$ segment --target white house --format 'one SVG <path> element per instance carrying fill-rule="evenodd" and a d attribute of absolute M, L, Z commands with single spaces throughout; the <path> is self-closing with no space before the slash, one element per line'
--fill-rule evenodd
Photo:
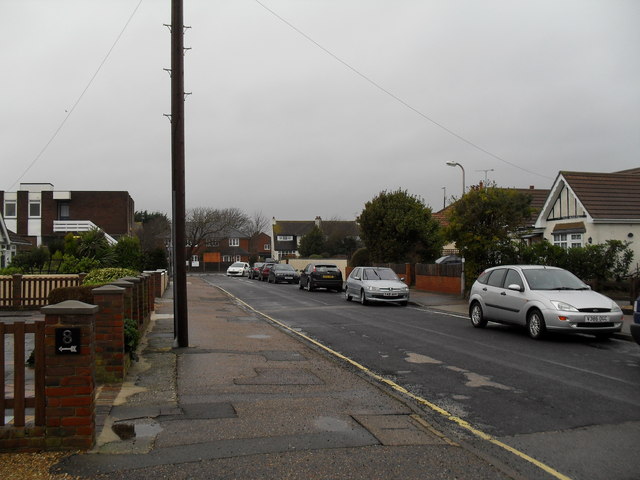
<path fill-rule="evenodd" d="M 632 266 L 634 270 L 640 262 L 640 167 L 628 170 L 612 173 L 574 172 L 560 171 L 554 183 L 535 223 L 535 230 L 541 232 L 545 239 L 554 244 L 567 248 L 584 246 L 588 244 L 604 243 L 608 240 L 617 240 L 630 242 L 629 248 L 634 252 Z"/>

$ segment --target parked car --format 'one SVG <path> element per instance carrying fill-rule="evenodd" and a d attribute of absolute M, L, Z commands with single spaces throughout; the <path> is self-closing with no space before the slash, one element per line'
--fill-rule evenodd
<path fill-rule="evenodd" d="M 435 261 L 436 264 L 458 264 L 462 263 L 462 257 L 461 257 L 457 255 L 447 255 L 441 257 L 436 260 Z"/>
<path fill-rule="evenodd" d="M 550 331 L 592 334 L 600 338 L 606 338 L 621 330 L 624 315 L 618 304 L 609 298 L 596 292 L 569 271 L 555 267 L 532 265 L 511 265 L 489 268 L 480 275 L 471 288 L 469 302 L 469 313 L 472 325 L 477 328 L 485 327 L 488 321 L 526 326 L 529 335 L 537 340 Z"/>
<path fill-rule="evenodd" d="M 267 262 L 262 265 L 262 266 L 259 273 L 257 278 L 261 281 L 265 281 L 268 279 L 269 273 L 272 267 L 276 263 Z"/>
<path fill-rule="evenodd" d="M 300 290 L 305 288 L 309 291 L 313 291 L 317 288 L 324 288 L 331 290 L 342 291 L 343 281 L 342 273 L 336 264 L 322 263 L 309 263 L 300 274 L 299 285 Z"/>
<path fill-rule="evenodd" d="M 249 264 L 245 262 L 236 262 L 228 267 L 226 274 L 228 276 L 245 276 L 249 274 L 250 268 Z"/>
<path fill-rule="evenodd" d="M 269 272 L 267 281 L 275 283 L 284 282 L 291 283 L 297 283 L 299 279 L 298 274 L 292 266 L 288 264 L 274 264 Z"/>
<path fill-rule="evenodd" d="M 630 324 L 630 332 L 632 336 L 636 343 L 640 344 L 640 297 L 638 297 L 634 303 L 633 323 Z"/>
<path fill-rule="evenodd" d="M 264 265 L 264 262 L 255 262 L 251 268 L 249 272 L 249 279 L 257 279 L 259 275 L 261 267 Z"/>
<path fill-rule="evenodd" d="M 398 303 L 406 307 L 410 295 L 408 286 L 397 275 L 392 269 L 379 267 L 356 267 L 349 276 L 345 284 L 345 298 L 348 302 L 353 298 L 357 299 L 364 305 L 370 302 L 377 302 Z"/>

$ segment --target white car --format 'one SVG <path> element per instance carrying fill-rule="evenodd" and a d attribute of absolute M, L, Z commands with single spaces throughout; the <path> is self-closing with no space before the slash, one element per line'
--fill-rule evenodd
<path fill-rule="evenodd" d="M 226 273 L 227 276 L 248 276 L 250 271 L 250 267 L 248 263 L 244 262 L 236 262 L 229 266 Z"/>
<path fill-rule="evenodd" d="M 569 271 L 555 267 L 532 265 L 506 265 L 487 269 L 480 275 L 471 288 L 469 302 L 469 313 L 472 325 L 477 328 L 485 327 L 488 321 L 526 326 L 530 337 L 538 340 L 548 331 L 594 334 L 597 338 L 606 338 L 621 330 L 624 315 L 618 304 L 611 299 L 596 292 Z"/>
<path fill-rule="evenodd" d="M 370 302 L 399 303 L 401 305 L 406 306 L 409 300 L 409 288 L 396 274 L 392 269 L 379 267 L 356 267 L 348 277 L 344 288 L 345 298 L 348 302 L 353 298 L 357 299 L 364 305 Z"/>

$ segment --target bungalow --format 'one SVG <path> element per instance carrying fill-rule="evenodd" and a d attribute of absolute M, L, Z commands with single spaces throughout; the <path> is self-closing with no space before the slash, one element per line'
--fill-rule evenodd
<path fill-rule="evenodd" d="M 634 265 L 640 258 L 640 179 L 640 167 L 619 172 L 609 173 L 577 172 L 560 171 L 538 216 L 534 227 L 539 236 L 556 245 L 568 248 L 600 243 L 612 240 L 630 242 L 630 247 L 634 254 Z"/>

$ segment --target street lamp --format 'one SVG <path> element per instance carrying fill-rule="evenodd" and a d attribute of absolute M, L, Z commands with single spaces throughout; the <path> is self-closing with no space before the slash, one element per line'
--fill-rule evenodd
<path fill-rule="evenodd" d="M 447 165 L 452 167 L 456 167 L 457 166 L 461 168 L 462 172 L 462 195 L 466 194 L 465 193 L 466 188 L 465 177 L 465 172 L 464 168 L 461 164 L 451 160 L 446 162 Z"/>

